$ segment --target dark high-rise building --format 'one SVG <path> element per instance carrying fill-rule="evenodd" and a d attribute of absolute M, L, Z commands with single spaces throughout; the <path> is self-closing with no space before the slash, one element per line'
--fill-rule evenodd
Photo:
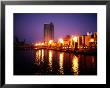
<path fill-rule="evenodd" d="M 54 40 L 54 26 L 52 22 L 49 24 L 44 24 L 44 41 L 47 42 L 50 40 Z"/>

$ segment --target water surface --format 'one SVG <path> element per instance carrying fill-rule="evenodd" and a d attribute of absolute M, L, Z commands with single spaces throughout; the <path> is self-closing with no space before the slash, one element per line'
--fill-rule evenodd
<path fill-rule="evenodd" d="M 62 52 L 51 50 L 46 50 L 42 49 L 40 50 L 19 50 L 14 52 L 14 75 L 97 75 L 97 57 L 94 55 L 80 55 L 82 54 L 76 55 L 72 53 Z"/>

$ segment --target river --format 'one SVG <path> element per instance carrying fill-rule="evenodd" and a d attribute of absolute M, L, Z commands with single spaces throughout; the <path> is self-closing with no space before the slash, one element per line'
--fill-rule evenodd
<path fill-rule="evenodd" d="M 83 55 L 79 54 L 78 56 L 78 54 L 76 55 L 72 53 L 63 52 L 51 50 L 46 50 L 43 49 L 39 50 L 22 50 L 14 51 L 14 75 L 97 75 L 97 56 L 93 55 Z"/>

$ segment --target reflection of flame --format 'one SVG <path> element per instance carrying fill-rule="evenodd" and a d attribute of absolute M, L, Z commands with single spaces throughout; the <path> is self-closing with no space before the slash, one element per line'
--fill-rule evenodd
<path fill-rule="evenodd" d="M 72 62 L 72 69 L 74 73 L 74 75 L 78 75 L 78 57 L 74 56 Z"/>
<path fill-rule="evenodd" d="M 53 51 L 49 50 L 49 63 L 50 71 L 52 71 L 52 52 Z"/>
<path fill-rule="evenodd" d="M 63 63 L 64 53 L 60 53 L 60 58 L 59 56 L 60 60 L 59 62 L 60 68 L 60 73 L 63 74 L 64 74 L 63 69 Z"/>

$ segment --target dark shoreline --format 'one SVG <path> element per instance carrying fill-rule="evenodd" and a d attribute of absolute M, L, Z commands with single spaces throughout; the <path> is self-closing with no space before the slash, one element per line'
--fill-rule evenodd
<path fill-rule="evenodd" d="M 45 48 L 41 48 L 37 49 L 32 47 L 14 47 L 14 51 L 21 50 L 36 50 L 34 51 L 43 49 L 48 50 L 52 50 L 56 51 L 65 52 L 76 54 L 80 54 L 89 55 L 97 55 L 97 49 L 90 50 L 84 49 L 82 52 L 80 49 L 74 50 L 69 50 L 59 49 L 61 50 L 57 49 Z"/>

